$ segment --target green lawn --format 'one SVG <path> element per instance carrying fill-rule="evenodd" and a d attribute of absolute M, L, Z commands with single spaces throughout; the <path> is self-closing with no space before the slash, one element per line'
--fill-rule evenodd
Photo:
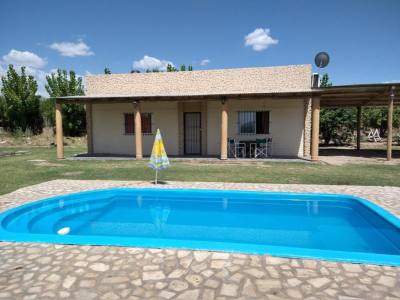
<path fill-rule="evenodd" d="M 292 162 L 288 163 L 280 162 L 272 162 L 241 165 L 214 163 L 210 164 L 204 163 L 172 162 L 171 168 L 161 171 L 161 180 L 203 181 L 249 182 L 258 183 L 289 183 L 367 185 L 381 185 L 400 186 L 400 165 L 354 165 L 334 166 L 315 163 Z M 25 148 L 0 148 L 0 152 L 14 150 L 27 150 L 31 152 L 27 155 L 4 157 L 0 157 L 0 194 L 8 193 L 21 187 L 55 179 L 104 179 L 127 180 L 151 180 L 155 173 L 148 168 L 145 161 L 81 161 L 59 160 L 55 158 L 55 148 L 38 147 L 34 148 Z M 83 148 L 65 147 L 66 156 L 84 152 Z M 44 162 L 36 162 L 31 160 L 47 160 Z"/>

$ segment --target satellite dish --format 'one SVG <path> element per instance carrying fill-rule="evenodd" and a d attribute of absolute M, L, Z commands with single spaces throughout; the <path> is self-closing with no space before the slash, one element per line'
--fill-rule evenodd
<path fill-rule="evenodd" d="M 315 63 L 318 68 L 322 68 L 326 67 L 329 63 L 330 58 L 329 57 L 328 53 L 324 52 L 319 52 L 315 57 Z"/>

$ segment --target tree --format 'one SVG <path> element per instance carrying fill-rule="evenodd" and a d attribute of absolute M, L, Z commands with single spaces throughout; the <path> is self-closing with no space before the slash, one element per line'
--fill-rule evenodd
<path fill-rule="evenodd" d="M 46 76 L 47 83 L 45 87 L 51 98 L 55 99 L 56 97 L 69 96 L 77 96 L 84 95 L 84 89 L 81 77 L 77 77 L 74 71 L 69 71 L 69 73 L 65 70 L 58 69 L 57 73 L 53 73 L 49 76 Z M 63 104 L 63 127 L 65 135 L 70 136 L 79 136 L 85 133 L 86 127 L 86 115 L 84 105 L 80 104 Z"/>
<path fill-rule="evenodd" d="M 6 117 L 5 114 L 6 106 L 4 97 L 1 94 L 0 96 L 0 127 L 4 127 L 6 125 L 5 122 L 6 121 L 5 118 Z"/>
<path fill-rule="evenodd" d="M 328 87 L 332 86 L 332 84 L 329 79 L 329 75 L 326 73 L 324 74 L 323 75 L 320 81 L 320 87 Z"/>
<path fill-rule="evenodd" d="M 147 69 L 144 71 L 145 73 L 164 72 L 169 72 L 188 71 L 193 71 L 193 67 L 190 65 L 187 66 L 183 64 L 184 65 L 180 65 L 179 69 L 175 67 L 171 64 L 167 64 L 165 71 L 161 71 L 159 68 Z M 136 69 L 134 69 L 129 72 L 131 73 L 141 73 L 141 71 Z"/>
<path fill-rule="evenodd" d="M 19 129 L 24 131 L 30 129 L 33 133 L 37 133 L 41 132 L 43 125 L 43 120 L 40 111 L 40 97 L 36 95 L 37 89 L 37 81 L 30 75 L 28 76 L 25 71 L 25 67 L 21 67 L 19 75 L 12 65 L 8 65 L 7 75 L 1 77 L 2 84 L 1 91 L 3 95 L 2 105 L 3 124 L 12 131 Z"/>
<path fill-rule="evenodd" d="M 105 67 L 104 72 L 104 74 L 108 74 L 107 75 L 111 74 L 111 70 L 107 67 Z"/>
<path fill-rule="evenodd" d="M 193 71 L 193 67 L 190 65 L 189 64 L 187 68 L 186 65 L 182 64 L 181 66 L 180 64 L 179 70 L 172 65 L 170 64 L 168 64 L 166 70 L 166 72 L 170 72 L 187 71 Z"/>
<path fill-rule="evenodd" d="M 351 142 L 353 135 L 354 130 L 356 126 L 356 112 L 355 108 L 322 108 L 320 115 L 320 129 L 325 146 L 332 142 L 339 145 Z M 324 74 L 320 81 L 320 87 L 329 87 L 333 84 L 330 82 L 328 74 Z"/>
<path fill-rule="evenodd" d="M 173 65 L 169 64 L 168 63 L 166 70 L 166 72 L 177 72 L 178 71 Z"/>
<path fill-rule="evenodd" d="M 381 138 L 385 135 L 387 130 L 387 123 L 388 107 L 365 107 L 362 111 L 362 123 L 365 130 L 369 130 L 371 128 L 375 128 L 379 129 Z M 400 125 L 400 107 L 395 107 L 393 115 L 393 127 L 398 128 Z"/>
<path fill-rule="evenodd" d="M 55 98 L 42 98 L 40 102 L 41 104 L 40 106 L 41 114 L 43 118 L 45 126 L 54 127 L 55 125 Z"/>

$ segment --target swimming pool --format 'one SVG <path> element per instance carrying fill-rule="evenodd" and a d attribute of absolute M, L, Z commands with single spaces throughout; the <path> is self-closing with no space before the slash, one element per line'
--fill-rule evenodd
<path fill-rule="evenodd" d="M 347 195 L 280 193 L 245 191 L 179 189 L 141 189 L 116 188 L 105 190 L 97 190 L 53 197 L 17 207 L 0 214 L 0 240 L 7 241 L 129 246 L 164 248 L 180 248 L 231 251 L 246 253 L 266 254 L 290 257 L 317 258 L 344 261 L 396 265 L 400 265 L 400 220 L 383 209 L 366 200 Z"/>

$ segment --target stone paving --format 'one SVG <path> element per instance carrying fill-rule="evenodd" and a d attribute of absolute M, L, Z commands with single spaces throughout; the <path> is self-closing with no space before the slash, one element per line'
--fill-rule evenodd
<path fill-rule="evenodd" d="M 185 250 L 63 245 L 0 242 L 0 299 L 181 299 L 185 300 L 196 299 L 337 299 L 345 300 L 366 299 L 400 299 L 400 268 L 374 265 L 342 263 L 319 260 L 292 259 L 259 255 Z M 162 188 L 173 188 L 177 187 L 279 191 L 345 193 L 364 197 L 384 207 L 400 217 L 400 188 L 385 187 L 245 184 L 227 183 L 168 182 Z M 27 202 L 53 195 L 99 188 L 116 187 L 146 187 L 155 186 L 147 182 L 56 180 L 24 188 L 0 197 L 0 211 Z"/>

